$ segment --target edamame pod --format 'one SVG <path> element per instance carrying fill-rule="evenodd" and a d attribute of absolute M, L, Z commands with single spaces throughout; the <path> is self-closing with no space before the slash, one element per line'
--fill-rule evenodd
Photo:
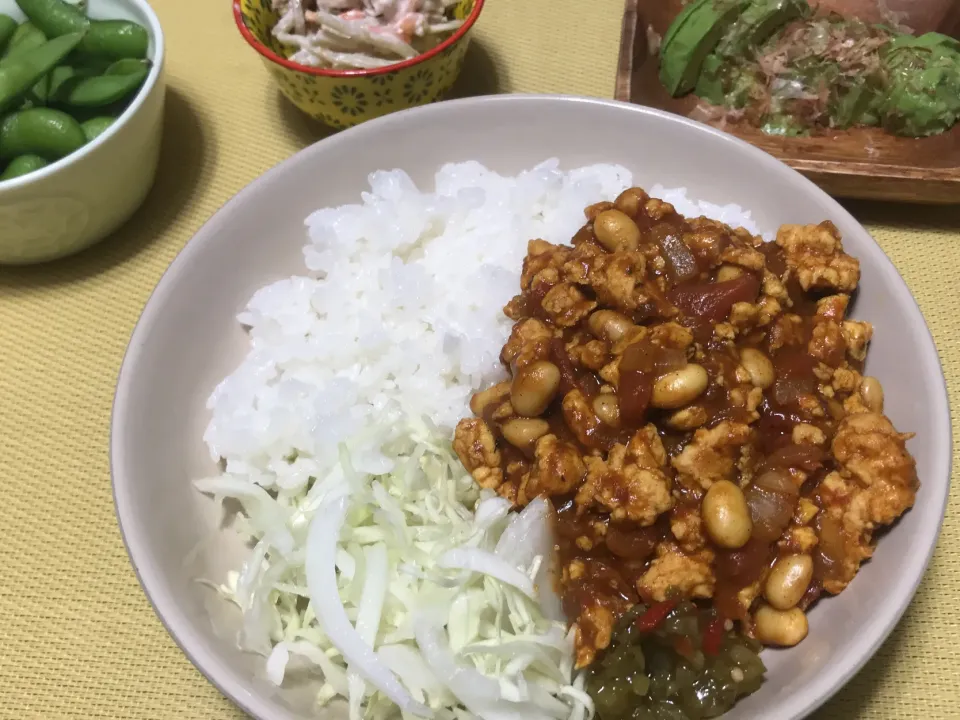
<path fill-rule="evenodd" d="M 90 22 L 90 30 L 79 48 L 82 52 L 97 56 L 121 59 L 125 58 L 142 59 L 146 58 L 148 47 L 148 35 L 145 28 L 136 23 L 122 20 L 95 20 Z"/>
<path fill-rule="evenodd" d="M 58 108 L 67 112 L 75 119 L 82 124 L 87 121 L 96 118 L 109 116 L 119 118 L 128 107 L 130 98 L 128 98 L 118 102 L 96 107 L 73 107 L 63 106 Z"/>
<path fill-rule="evenodd" d="M 67 65 L 58 65 L 47 75 L 35 84 L 27 96 L 33 107 L 47 105 L 55 95 L 60 87 L 68 80 L 79 74 L 73 68 Z M 18 109 L 27 109 L 22 107 Z"/>
<path fill-rule="evenodd" d="M 26 99 L 34 106 L 42 106 L 47 104 L 50 93 L 50 76 L 49 74 L 42 77 L 31 89 L 28 93 Z"/>
<path fill-rule="evenodd" d="M 29 22 L 25 22 L 18 27 L 8 44 L 6 51 L 2 59 L 0 59 L 0 67 L 25 52 L 41 46 L 47 42 L 47 37 L 35 26 Z"/>
<path fill-rule="evenodd" d="M 75 74 L 71 67 L 64 65 L 58 65 L 52 69 L 50 73 L 39 80 L 32 88 L 27 97 L 34 107 L 47 105 L 54 93 L 60 85 Z"/>
<path fill-rule="evenodd" d="M 103 74 L 106 70 L 114 61 L 108 58 L 103 58 L 79 53 L 75 51 L 65 59 L 64 64 L 71 66 L 80 73 L 88 75 L 96 75 Z"/>
<path fill-rule="evenodd" d="M 41 157 L 27 154 L 19 156 L 13 159 L 7 166 L 0 176 L 0 181 L 6 180 L 26 175 L 32 173 L 49 165 L 48 161 Z"/>
<path fill-rule="evenodd" d="M 148 60 L 131 59 L 122 59 L 114 62 L 107 67 L 102 74 L 107 75 L 120 75 L 137 74 L 144 70 L 149 71 L 150 63 Z"/>
<path fill-rule="evenodd" d="M 11 159 L 21 155 L 34 154 L 49 160 L 56 160 L 70 154 L 84 145 L 87 141 L 82 127 L 76 120 L 66 113 L 50 108 L 34 108 L 9 115 L 0 124 L 0 159 Z"/>
<path fill-rule="evenodd" d="M 56 93 L 51 95 L 51 101 L 74 107 L 100 107 L 123 99 L 140 87 L 149 72 L 148 66 L 141 63 L 134 71 L 126 74 L 110 74 L 109 68 L 107 74 L 90 77 L 73 77 L 59 86 Z"/>
<path fill-rule="evenodd" d="M 146 58 L 148 44 L 148 34 L 144 27 L 134 22 L 123 20 L 91 20 L 80 9 L 62 0 L 17 0 L 18 5 L 28 18 L 49 36 L 54 37 L 75 32 L 88 31 L 78 50 L 86 54 L 115 58 Z"/>
<path fill-rule="evenodd" d="M 115 122 L 116 118 L 107 116 L 99 116 L 83 122 L 81 126 L 88 142 L 91 142 L 104 132 Z"/>
<path fill-rule="evenodd" d="M 27 17 L 49 37 L 57 37 L 65 34 L 84 31 L 89 28 L 89 20 L 81 10 L 62 0 L 16 0 L 18 6 Z"/>
<path fill-rule="evenodd" d="M 5 51 L 7 47 L 18 27 L 18 23 L 11 17 L 4 14 L 0 14 L 0 52 Z"/>
<path fill-rule="evenodd" d="M 82 39 L 82 34 L 68 34 L 54 39 L 35 49 L 25 52 L 14 59 L 8 58 L 0 64 L 0 111 L 12 106 L 18 99 L 51 71 Z"/>
<path fill-rule="evenodd" d="M 52 70 L 49 76 L 50 80 L 50 92 L 51 96 L 55 93 L 60 86 L 65 82 L 76 75 L 76 72 L 71 66 L 61 65 Z"/>

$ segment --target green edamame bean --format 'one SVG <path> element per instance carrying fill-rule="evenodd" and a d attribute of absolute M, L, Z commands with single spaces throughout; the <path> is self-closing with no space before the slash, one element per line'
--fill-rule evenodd
<path fill-rule="evenodd" d="M 52 70 L 48 76 L 49 88 L 48 97 L 54 97 L 60 87 L 66 82 L 77 75 L 76 71 L 72 67 L 65 65 L 59 65 Z"/>
<path fill-rule="evenodd" d="M 101 116 L 92 118 L 82 123 L 81 126 L 84 132 L 87 142 L 91 142 L 104 132 L 115 122 L 116 118 L 107 116 Z"/>
<path fill-rule="evenodd" d="M 65 81 L 51 97 L 52 101 L 74 107 L 98 107 L 119 101 L 129 95 L 141 86 L 149 71 L 147 65 L 141 65 L 137 72 L 122 75 L 108 74 L 90 77 L 76 77 Z"/>
<path fill-rule="evenodd" d="M 150 60 L 136 59 L 121 59 L 112 63 L 106 68 L 102 74 L 107 75 L 122 75 L 137 74 L 146 69 L 148 72 L 151 65 Z"/>
<path fill-rule="evenodd" d="M 82 38 L 82 34 L 75 33 L 62 36 L 54 39 L 37 48 L 24 52 L 13 59 L 9 57 L 0 63 L 0 111 L 14 105 L 21 96 L 29 90 L 55 67 L 75 48 Z"/>
<path fill-rule="evenodd" d="M 57 65 L 50 73 L 39 80 L 28 93 L 27 98 L 31 106 L 42 106 L 47 104 L 54 90 L 68 77 L 74 74 L 70 67 Z M 47 41 L 40 31 L 36 29 L 36 34 L 30 37 L 42 39 L 41 45 Z M 22 55 L 20 47 L 13 55 L 14 60 Z M 57 81 L 53 82 L 56 76 Z M 4 63 L 0 62 L 0 67 Z"/>
<path fill-rule="evenodd" d="M 47 104 L 50 93 L 50 75 L 48 74 L 40 79 L 31 89 L 27 95 L 27 100 L 34 106 L 42 106 Z"/>
<path fill-rule="evenodd" d="M 37 83 L 31 90 L 28 96 L 34 106 L 39 106 L 46 105 L 55 95 L 63 84 L 76 74 L 72 67 L 64 65 L 59 65 Z"/>
<path fill-rule="evenodd" d="M 81 107 L 50 105 L 68 113 L 82 125 L 86 121 L 102 117 L 112 117 L 119 118 L 127 108 L 130 103 L 124 99 L 119 102 L 96 107 Z"/>
<path fill-rule="evenodd" d="M 50 37 L 54 37 L 75 32 L 88 31 L 78 49 L 85 54 L 115 58 L 145 58 L 149 42 L 148 33 L 144 27 L 134 22 L 123 20 L 91 20 L 80 9 L 62 0 L 17 0 L 17 4 L 32 22 Z"/>
<path fill-rule="evenodd" d="M 19 156 L 13 159 L 7 166 L 0 176 L 0 181 L 6 180 L 29 174 L 49 165 L 48 161 L 36 155 L 32 155 L 28 154 Z"/>
<path fill-rule="evenodd" d="M 57 160 L 77 150 L 86 143 L 86 137 L 82 128 L 77 121 L 65 112 L 49 108 L 34 108 L 9 115 L 0 124 L 0 159 L 11 159 L 20 155 L 34 154 L 49 160 Z"/>
<path fill-rule="evenodd" d="M 18 6 L 27 17 L 49 37 L 55 37 L 65 34 L 84 31 L 89 28 L 89 19 L 77 8 L 62 0 L 16 0 Z"/>
<path fill-rule="evenodd" d="M 60 85 L 75 74 L 74 70 L 70 67 L 66 65 L 58 65 L 51 70 L 50 73 L 40 79 L 31 89 L 27 95 L 27 100 L 32 107 L 47 105 L 54 93 Z M 22 107 L 18 109 L 28 109 Z"/>
<path fill-rule="evenodd" d="M 106 70 L 114 61 L 108 58 L 86 55 L 75 51 L 65 59 L 64 64 L 68 65 L 76 70 L 78 74 L 93 75 L 97 75 L 104 74 Z"/>
<path fill-rule="evenodd" d="M 18 27 L 18 22 L 6 14 L 0 14 L 0 52 L 5 51 L 7 47 Z"/>
<path fill-rule="evenodd" d="M 25 22 L 18 27 L 9 42 L 5 53 L 0 63 L 1 66 L 14 59 L 23 52 L 31 50 L 41 46 L 47 42 L 47 37 L 35 26 L 29 22 Z"/>
<path fill-rule="evenodd" d="M 98 56 L 121 59 L 125 58 L 138 59 L 145 59 L 147 55 L 149 40 L 148 34 L 145 28 L 137 23 L 121 20 L 90 20 L 90 29 L 80 47 L 83 52 Z"/>

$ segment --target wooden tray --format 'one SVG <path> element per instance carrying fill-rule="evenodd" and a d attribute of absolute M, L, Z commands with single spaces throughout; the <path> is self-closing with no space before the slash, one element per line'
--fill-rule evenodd
<path fill-rule="evenodd" d="M 821 136 L 797 138 L 771 137 L 752 127 L 727 123 L 723 129 L 765 150 L 811 179 L 831 195 L 848 198 L 878 199 L 941 204 L 960 203 L 960 123 L 947 133 L 935 137 L 922 139 L 900 138 L 872 128 L 832 132 Z M 658 80 L 658 55 L 650 53 L 649 33 L 661 38 L 684 4 L 682 0 L 626 0 L 615 94 L 617 99 L 661 109 L 700 120 L 704 115 L 695 111 L 699 101 L 693 96 L 672 98 Z M 720 121 L 708 121 L 714 126 L 721 127 Z"/>

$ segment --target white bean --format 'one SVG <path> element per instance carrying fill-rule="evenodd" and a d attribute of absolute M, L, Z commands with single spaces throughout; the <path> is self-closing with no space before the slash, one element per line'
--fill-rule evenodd
<path fill-rule="evenodd" d="M 639 188 L 633 187 L 623 191 L 616 199 L 614 203 L 617 209 L 629 216 L 635 217 L 649 198 L 646 192 Z"/>
<path fill-rule="evenodd" d="M 676 409 L 688 404 L 704 392 L 708 384 L 708 375 L 705 369 L 697 364 L 691 363 L 677 370 L 664 374 L 654 382 L 652 391 L 651 402 L 652 407 L 666 409 Z"/>
<path fill-rule="evenodd" d="M 603 247 L 612 252 L 621 251 L 634 251 L 639 247 L 640 231 L 637 225 L 629 216 L 617 209 L 609 209 L 600 213 L 594 220 L 594 232 L 599 242 Z"/>
<path fill-rule="evenodd" d="M 538 361 L 525 366 L 518 371 L 512 382 L 510 393 L 511 403 L 518 414 L 525 417 L 536 417 L 544 412 L 556 394 L 560 381 L 560 372 L 556 365 L 547 361 Z"/>
<path fill-rule="evenodd" d="M 473 395 L 470 401 L 470 407 L 472 412 L 478 416 L 482 415 L 486 407 L 495 402 L 502 402 L 509 395 L 510 383 L 508 380 L 478 392 Z"/>
<path fill-rule="evenodd" d="M 620 423 L 620 415 L 618 402 L 616 396 L 612 393 L 602 393 L 594 398 L 592 405 L 595 413 L 603 423 L 615 428 L 619 427 Z"/>
<path fill-rule="evenodd" d="M 737 549 L 743 547 L 749 540 L 753 529 L 750 512 L 743 493 L 737 485 L 729 481 L 721 480 L 714 483 L 705 494 L 701 506 L 701 515 L 707 534 L 713 542 L 725 549 Z"/>
<path fill-rule="evenodd" d="M 860 387 L 860 394 L 865 405 L 872 411 L 876 413 L 882 413 L 884 405 L 884 393 L 880 383 L 875 377 L 864 377 Z"/>
<path fill-rule="evenodd" d="M 590 315 L 587 321 L 587 325 L 592 333 L 599 338 L 613 342 L 618 341 L 635 326 L 631 319 L 625 315 L 611 310 L 598 310 Z"/>
<path fill-rule="evenodd" d="M 784 611 L 794 607 L 800 602 L 809 587 L 813 574 L 813 561 L 810 555 L 789 555 L 780 558 L 776 561 L 766 580 L 764 590 L 764 597 L 773 608 Z"/>
<path fill-rule="evenodd" d="M 764 389 L 768 388 L 773 385 L 775 378 L 775 374 L 774 367 L 770 359 L 762 352 L 753 348 L 745 348 L 741 351 L 740 360 L 741 364 L 750 376 L 751 381 L 754 386 Z"/>
<path fill-rule="evenodd" d="M 514 418 L 505 422 L 501 428 L 504 438 L 515 447 L 522 449 L 529 449 L 540 438 L 547 434 L 550 428 L 547 421 L 539 419 Z"/>
<path fill-rule="evenodd" d="M 754 616 L 754 627 L 756 638 L 765 645 L 772 645 L 786 647 L 791 647 L 796 645 L 808 635 L 808 621 L 804 612 L 797 608 L 784 611 L 778 610 L 768 605 L 760 605 Z"/>

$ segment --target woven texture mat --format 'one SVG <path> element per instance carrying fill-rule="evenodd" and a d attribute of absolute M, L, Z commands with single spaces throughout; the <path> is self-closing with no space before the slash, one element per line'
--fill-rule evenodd
<path fill-rule="evenodd" d="M 243 717 L 189 663 L 154 616 L 129 565 L 114 518 L 108 464 L 108 436 L 112 395 L 124 349 L 142 308 L 160 276 L 189 238 L 226 200 L 264 171 L 318 138 L 321 133 L 281 99 L 255 53 L 239 39 L 225 0 L 154 0 L 168 38 L 168 97 L 164 151 L 155 189 L 140 212 L 118 235 L 81 256 L 45 266 L 16 270 L 0 268 L 0 634 L 0 719 L 69 718 L 203 719 Z M 612 96 L 622 0 L 488 0 L 457 93 L 527 91 Z M 953 603 L 960 592 L 960 522 L 955 493 L 934 562 L 905 618 L 875 658 L 816 718 L 955 718 L 960 716 L 956 669 L 960 660 L 960 623 Z M 941 350 L 956 418 L 960 370 L 960 211 L 857 204 L 851 207 L 894 261 L 919 301 Z"/>

